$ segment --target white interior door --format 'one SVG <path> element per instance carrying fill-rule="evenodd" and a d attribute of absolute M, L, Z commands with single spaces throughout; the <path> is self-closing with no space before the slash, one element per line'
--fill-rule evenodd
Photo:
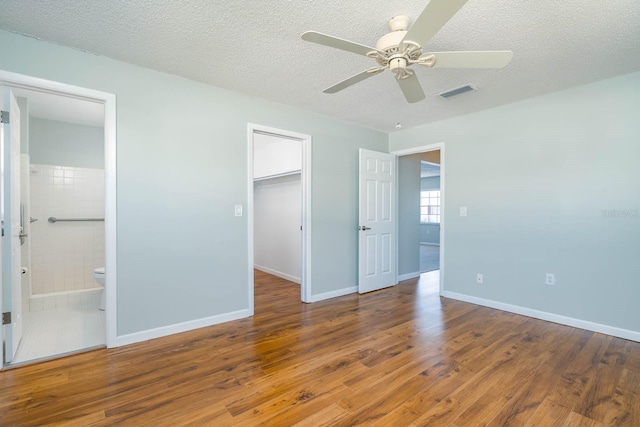
<path fill-rule="evenodd" d="M 8 363 L 13 360 L 22 336 L 21 267 L 21 259 L 20 236 L 22 230 L 20 220 L 20 112 L 14 96 L 11 90 L 7 88 L 2 88 L 3 100 L 3 114 L 1 138 L 2 168 L 0 187 L 3 194 L 1 195 L 3 230 L 2 272 L 3 292 L 3 312 L 11 312 L 11 323 L 5 325 L 5 347 L 4 362 Z M 8 112 L 9 119 L 5 120 Z"/>
<path fill-rule="evenodd" d="M 359 292 L 364 293 L 388 287 L 396 284 L 396 217 L 396 155 L 360 149 L 359 156 L 359 252 Z"/>

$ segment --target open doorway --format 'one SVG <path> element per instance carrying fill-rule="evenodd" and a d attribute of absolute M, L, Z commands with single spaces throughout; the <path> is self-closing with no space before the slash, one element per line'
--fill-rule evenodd
<path fill-rule="evenodd" d="M 257 283 L 269 283 L 270 279 L 266 275 L 274 276 L 299 286 L 299 301 L 310 302 L 309 258 L 310 234 L 310 181 L 310 137 L 292 132 L 255 125 L 249 125 L 249 201 L 248 210 L 249 232 L 249 256 L 250 280 L 254 285 L 250 290 L 250 308 L 254 311 L 255 296 Z M 254 269 L 260 273 L 254 273 Z"/>
<path fill-rule="evenodd" d="M 443 259 L 444 247 L 443 243 L 444 227 L 444 143 L 391 153 L 398 156 L 398 281 L 416 278 L 427 279 L 442 291 L 443 275 Z"/>
<path fill-rule="evenodd" d="M 20 128 L 19 160 L 12 164 L 13 174 L 3 171 L 3 199 L 5 216 L 13 207 L 20 206 L 20 240 L 15 257 L 3 252 L 2 305 L 10 320 L 2 329 L 4 348 L 1 366 L 13 366 L 37 361 L 97 347 L 115 345 L 115 286 L 116 280 L 115 245 L 115 96 L 105 93 L 0 71 L 0 82 L 6 89 L 3 95 L 17 100 L 16 116 L 21 118 L 11 128 Z M 6 273 L 16 267 L 22 272 L 18 279 Z M 3 239 L 3 248 L 12 247 L 8 236 Z M 15 191 L 9 188 L 18 181 Z M 10 350 L 5 344 L 11 339 Z"/>
<path fill-rule="evenodd" d="M 21 136 L 20 205 L 22 210 L 24 237 L 21 243 L 22 277 L 22 310 L 23 318 L 22 339 L 11 364 L 22 363 L 104 345 L 106 344 L 104 286 L 96 281 L 95 272 L 104 268 L 104 105 L 21 89 L 14 91 L 21 106 L 22 130 Z M 89 114 L 76 114 L 75 111 L 82 111 Z"/>
<path fill-rule="evenodd" d="M 440 163 L 440 152 L 438 150 L 421 154 L 422 158 L 428 158 L 432 161 L 421 160 L 420 177 L 420 253 L 419 270 L 421 274 L 428 272 L 435 271 L 440 269 L 439 253 L 440 239 L 441 200 L 440 177 L 441 170 Z"/>

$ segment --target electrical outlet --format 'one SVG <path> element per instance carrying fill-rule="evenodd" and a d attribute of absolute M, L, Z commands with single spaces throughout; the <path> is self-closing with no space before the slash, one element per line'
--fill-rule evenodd
<path fill-rule="evenodd" d="M 483 284 L 483 274 L 478 273 L 477 276 L 476 280 L 477 284 Z"/>
<path fill-rule="evenodd" d="M 546 282 L 545 280 L 546 285 L 555 285 L 556 283 L 555 274 L 549 273 L 547 273 L 546 276 Z"/>

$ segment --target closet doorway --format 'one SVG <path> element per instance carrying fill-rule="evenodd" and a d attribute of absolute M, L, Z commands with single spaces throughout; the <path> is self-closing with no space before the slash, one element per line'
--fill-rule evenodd
<path fill-rule="evenodd" d="M 300 284 L 300 301 L 310 302 L 311 292 L 309 260 L 310 236 L 310 136 L 257 125 L 249 125 L 248 168 L 249 180 L 248 214 L 249 232 L 249 271 L 250 283 L 254 284 L 254 269 Z M 254 286 L 250 286 L 250 309 L 254 312 Z"/>

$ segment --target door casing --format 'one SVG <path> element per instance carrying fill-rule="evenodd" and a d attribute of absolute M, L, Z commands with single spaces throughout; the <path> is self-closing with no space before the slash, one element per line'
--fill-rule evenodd
<path fill-rule="evenodd" d="M 441 197 L 440 236 L 440 241 L 439 254 L 440 258 L 439 281 L 439 294 L 442 295 L 444 290 L 444 281 L 445 273 L 444 269 L 445 225 L 445 204 L 446 200 L 445 181 L 445 142 L 438 143 L 399 150 L 390 152 L 398 157 L 432 151 L 440 150 L 440 165 L 441 169 L 440 182 Z M 396 241 L 396 273 L 398 265 L 398 245 Z M 398 215 L 398 205 L 396 199 L 396 215 Z M 396 239 L 398 236 L 398 230 L 396 230 Z M 397 195 L 398 189 L 395 190 Z"/>
<path fill-rule="evenodd" d="M 248 193 L 247 206 L 248 236 L 248 249 L 249 309 L 252 316 L 254 312 L 254 200 L 254 190 L 253 186 L 254 174 L 253 159 L 254 145 L 253 134 L 258 133 L 299 140 L 302 144 L 302 165 L 301 176 L 302 198 L 302 228 L 301 261 L 302 265 L 301 274 L 301 301 L 307 303 L 312 302 L 311 264 L 311 152 L 312 137 L 308 135 L 256 124 L 248 123 L 247 170 Z"/>
<path fill-rule="evenodd" d="M 108 348 L 117 346 L 117 312 L 116 308 L 117 278 L 116 245 L 116 232 L 117 228 L 116 203 L 116 96 L 112 94 L 67 84 L 0 70 L 0 85 L 6 86 L 10 88 L 18 88 L 85 100 L 104 104 L 105 115 L 104 120 L 105 186 L 105 257 L 106 283 L 105 295 L 106 299 L 106 344 Z M 0 370 L 4 365 L 4 351 L 0 359 Z M 0 328 L 0 339 L 4 340 L 4 328 Z M 0 307 L 2 304 L 2 295 L 0 291 Z"/>
<path fill-rule="evenodd" d="M 0 156 L 2 163 L 2 193 L 3 214 L 2 263 L 3 297 L 8 297 L 11 301 L 3 301 L 4 304 L 9 304 L 12 321 L 5 329 L 4 353 L 9 364 L 14 358 L 22 336 L 22 315 L 21 250 L 20 237 L 23 231 L 21 213 L 20 180 L 20 110 L 13 92 L 10 87 L 2 86 L 3 110 L 9 112 L 10 119 L 8 124 L 3 124 L 2 134 L 2 152 Z"/>

